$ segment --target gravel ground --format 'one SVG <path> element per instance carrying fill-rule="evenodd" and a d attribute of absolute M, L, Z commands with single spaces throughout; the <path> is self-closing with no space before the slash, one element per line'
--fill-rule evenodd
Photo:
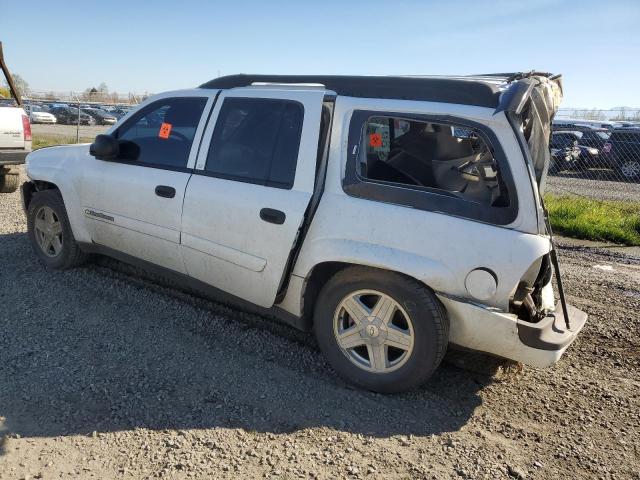
<path fill-rule="evenodd" d="M 561 250 L 569 300 L 590 314 L 590 320 L 579 339 L 555 367 L 543 370 L 521 368 L 483 356 L 449 354 L 430 382 L 418 391 L 402 395 L 384 396 L 351 389 L 336 379 L 310 336 L 265 319 L 206 301 L 149 281 L 141 272 L 114 261 L 102 260 L 71 272 L 47 272 L 36 260 L 28 243 L 18 194 L 0 195 L 0 427 L 5 433 L 0 445 L 0 479 L 29 478 L 392 478 L 640 478 L 640 341 L 638 315 L 640 308 L 640 259 L 602 250 L 567 247 Z"/>
<path fill-rule="evenodd" d="M 636 182 L 614 181 L 610 181 L 611 177 L 618 174 L 610 170 L 602 169 L 590 169 L 583 172 L 562 172 L 556 175 L 547 177 L 547 192 L 563 195 L 572 194 L 600 200 L 635 201 L 640 202 L 640 183 Z"/>

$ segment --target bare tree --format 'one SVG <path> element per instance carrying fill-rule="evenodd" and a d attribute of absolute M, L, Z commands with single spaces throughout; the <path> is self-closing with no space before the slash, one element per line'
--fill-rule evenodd
<path fill-rule="evenodd" d="M 22 77 L 18 74 L 12 74 L 14 84 L 20 96 L 27 95 L 29 94 L 30 90 L 28 82 Z M 5 79 L 3 86 L 8 87 L 8 84 Z"/>

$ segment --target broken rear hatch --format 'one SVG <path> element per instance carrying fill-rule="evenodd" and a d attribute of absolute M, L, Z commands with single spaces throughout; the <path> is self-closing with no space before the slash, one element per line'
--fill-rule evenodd
<path fill-rule="evenodd" d="M 505 111 L 509 117 L 510 121 L 521 131 L 527 144 L 528 156 L 540 193 L 543 193 L 551 157 L 549 145 L 551 136 L 552 122 L 562 99 L 562 87 L 561 76 L 544 73 L 533 72 L 525 74 L 521 73 L 515 74 L 507 79 L 507 87 L 500 97 L 500 102 L 496 112 Z"/>
<path fill-rule="evenodd" d="M 556 247 L 554 243 L 552 230 L 542 197 L 551 158 L 550 146 L 552 122 L 562 99 L 562 89 L 561 76 L 544 73 L 531 72 L 526 74 L 515 74 L 506 79 L 507 85 L 500 98 L 500 102 L 496 112 L 505 111 L 516 133 L 521 133 L 526 145 L 523 151 L 537 183 L 540 201 L 544 214 L 544 223 L 551 242 L 550 259 L 555 271 L 562 311 L 557 311 L 550 315 L 554 319 L 550 324 L 551 329 L 560 329 L 559 323 L 564 323 L 567 333 L 572 332 L 576 334 L 582 329 L 587 317 L 585 313 L 566 304 Z M 542 322 L 529 327 L 540 330 Z"/>

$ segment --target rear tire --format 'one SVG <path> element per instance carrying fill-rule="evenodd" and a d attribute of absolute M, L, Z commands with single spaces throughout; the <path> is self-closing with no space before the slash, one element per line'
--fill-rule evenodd
<path fill-rule="evenodd" d="M 449 333 L 449 323 L 444 308 L 432 292 L 421 283 L 397 273 L 362 267 L 349 267 L 339 272 L 328 281 L 319 294 L 315 307 L 314 318 L 314 331 L 321 350 L 329 362 L 339 375 L 360 388 L 383 393 L 391 393 L 411 390 L 424 383 L 433 373 L 440 363 L 446 351 Z"/>
<path fill-rule="evenodd" d="M 79 266 L 87 260 L 88 255 L 81 250 L 74 238 L 61 194 L 58 190 L 52 189 L 38 192 L 34 194 L 29 204 L 27 215 L 27 225 L 29 237 L 33 248 L 40 261 L 47 267 L 53 269 L 67 269 Z"/>
<path fill-rule="evenodd" d="M 19 184 L 19 175 L 12 173 L 0 173 L 0 193 L 11 193 L 15 192 L 18 188 Z"/>

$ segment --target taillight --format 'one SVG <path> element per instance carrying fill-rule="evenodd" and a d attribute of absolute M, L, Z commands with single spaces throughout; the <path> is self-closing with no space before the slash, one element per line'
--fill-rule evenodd
<path fill-rule="evenodd" d="M 610 152 L 612 148 L 612 144 L 609 142 L 608 142 L 604 144 L 603 148 L 603 152 L 606 153 L 610 153 Z"/>
<path fill-rule="evenodd" d="M 31 141 L 32 139 L 31 125 L 29 119 L 26 115 L 22 115 L 22 120 L 24 136 L 24 141 Z"/>

